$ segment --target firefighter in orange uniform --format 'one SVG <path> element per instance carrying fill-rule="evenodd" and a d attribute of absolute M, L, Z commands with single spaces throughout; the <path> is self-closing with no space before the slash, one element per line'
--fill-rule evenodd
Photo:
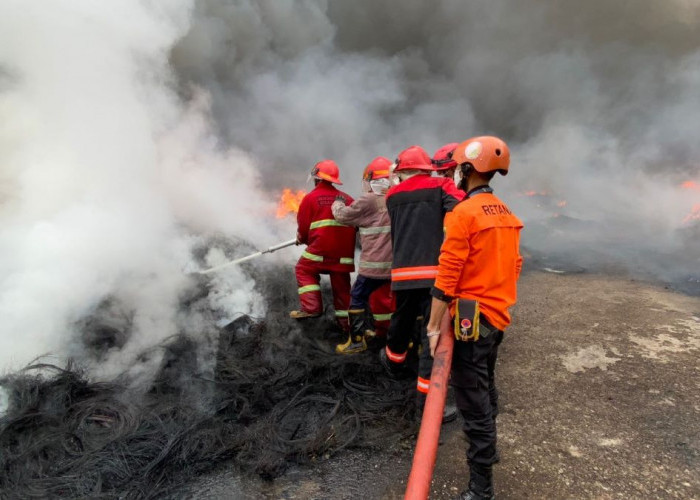
<path fill-rule="evenodd" d="M 336 318 L 344 333 L 348 334 L 348 308 L 350 300 L 350 274 L 354 269 L 354 256 L 356 229 L 340 223 L 334 219 L 331 208 L 335 200 L 342 200 L 347 206 L 353 202 L 353 198 L 335 188 L 332 184 L 340 184 L 338 164 L 331 160 L 324 160 L 317 163 L 311 173 L 316 187 L 302 199 L 297 216 L 298 227 L 297 236 L 297 243 L 307 245 L 295 268 L 301 306 L 300 310 L 291 311 L 290 317 L 296 319 L 319 317 L 323 312 L 323 307 L 320 283 L 320 274 L 328 274 L 330 278 Z"/>
<path fill-rule="evenodd" d="M 411 146 L 399 154 L 394 171 L 401 182 L 387 191 L 387 206 L 390 218 L 393 249 L 393 259 L 391 277 L 396 303 L 396 308 L 391 320 L 385 349 L 380 352 L 380 359 L 387 372 L 394 374 L 402 371 L 406 361 L 408 349 L 418 316 L 422 317 L 421 334 L 422 351 L 419 360 L 416 401 L 417 417 L 421 417 L 426 395 L 429 389 L 432 364 L 425 327 L 428 318 L 431 301 L 430 291 L 435 279 L 440 248 L 443 241 L 443 218 L 465 195 L 456 188 L 452 180 L 431 176 L 433 169 L 430 157 L 420 146 Z M 445 420 L 456 417 L 456 412 L 452 412 Z"/>
<path fill-rule="evenodd" d="M 507 175 L 510 159 L 509 150 L 505 142 L 496 137 L 484 136 L 470 139 L 458 145 L 453 154 L 467 188 L 466 198 L 445 217 L 445 240 L 441 249 L 437 276 L 431 293 L 433 297 L 427 331 L 432 355 L 438 343 L 441 321 L 448 308 L 456 318 L 453 325 L 457 339 L 454 348 L 451 380 L 457 405 L 464 419 L 464 429 L 469 441 L 467 456 L 470 472 L 469 488 L 458 497 L 463 500 L 493 500 L 492 464 L 496 462 L 496 418 L 498 411 L 494 372 L 498 348 L 503 338 L 503 332 L 510 323 L 509 307 L 516 303 L 516 285 L 522 266 L 522 259 L 519 250 L 519 237 L 523 224 L 500 199 L 495 196 L 489 183 L 496 172 Z"/>

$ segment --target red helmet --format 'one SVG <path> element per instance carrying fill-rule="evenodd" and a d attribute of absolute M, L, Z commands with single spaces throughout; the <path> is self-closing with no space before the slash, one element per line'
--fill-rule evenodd
<path fill-rule="evenodd" d="M 395 163 L 396 163 L 395 171 L 398 172 L 404 170 L 421 170 L 432 171 L 433 169 L 432 163 L 430 158 L 426 151 L 419 146 L 415 145 L 406 149 L 400 153 Z"/>
<path fill-rule="evenodd" d="M 326 159 L 319 162 L 315 165 L 311 172 L 311 176 L 316 179 L 324 180 L 336 184 L 342 185 L 342 183 L 339 179 L 339 168 L 334 161 Z"/>
<path fill-rule="evenodd" d="M 363 180 L 368 181 L 385 178 L 388 178 L 390 174 L 390 169 L 392 162 L 388 159 L 384 157 L 376 157 L 367 165 L 363 173 Z"/>
<path fill-rule="evenodd" d="M 432 163 L 436 171 L 448 170 L 457 166 L 457 162 L 452 159 L 452 154 L 459 143 L 448 143 L 437 150 L 432 159 Z"/>
<path fill-rule="evenodd" d="M 508 171 L 510 159 L 510 154 L 509 149 L 505 142 L 499 138 L 492 136 L 482 136 L 469 139 L 458 145 L 453 154 L 453 158 L 458 164 L 467 163 L 471 164 L 476 171 L 483 173 L 494 171 L 499 171 L 502 175 L 506 175 Z"/>

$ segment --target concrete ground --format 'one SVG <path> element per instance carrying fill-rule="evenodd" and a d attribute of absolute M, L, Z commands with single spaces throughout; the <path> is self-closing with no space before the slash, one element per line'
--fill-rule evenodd
<path fill-rule="evenodd" d="M 498 499 L 700 499 L 700 298 L 677 293 L 666 288 L 620 277 L 535 271 L 523 275 L 513 323 L 502 346 L 497 373 L 502 405 L 499 420 L 499 445 L 502 458 L 494 473 Z M 270 484 L 253 477 L 242 477 L 231 470 L 220 470 L 192 484 L 179 496 L 183 498 L 378 499 L 402 499 L 412 456 L 413 441 L 405 441 L 383 450 L 346 451 L 312 466 L 293 469 Z M 458 421 L 444 427 L 430 498 L 450 499 L 466 486 L 465 440 Z"/>

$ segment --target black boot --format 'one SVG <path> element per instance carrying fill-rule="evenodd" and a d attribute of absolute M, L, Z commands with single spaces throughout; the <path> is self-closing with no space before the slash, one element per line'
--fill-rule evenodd
<path fill-rule="evenodd" d="M 365 309 L 352 309 L 348 311 L 349 327 L 349 335 L 347 341 L 343 344 L 336 345 L 335 352 L 339 354 L 353 354 L 365 351 L 368 348 L 364 337 L 366 328 L 365 321 Z"/>
<path fill-rule="evenodd" d="M 457 500 L 495 500 L 492 477 L 492 467 L 473 463 L 470 463 L 470 474 L 469 489 L 461 493 Z"/>

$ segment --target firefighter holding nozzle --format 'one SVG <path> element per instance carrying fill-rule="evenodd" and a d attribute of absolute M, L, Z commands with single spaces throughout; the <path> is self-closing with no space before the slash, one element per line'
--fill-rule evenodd
<path fill-rule="evenodd" d="M 312 168 L 311 175 L 314 180 L 315 188 L 302 199 L 297 216 L 297 244 L 307 244 L 295 268 L 299 296 L 301 308 L 290 312 L 290 317 L 297 320 L 320 317 L 323 312 L 323 307 L 320 283 L 320 274 L 326 274 L 330 277 L 336 320 L 345 334 L 349 333 L 348 308 L 350 300 L 350 274 L 354 269 L 354 253 L 356 234 L 356 228 L 338 222 L 333 216 L 331 207 L 337 198 L 342 199 L 344 204 L 350 205 L 353 201 L 352 197 L 334 187 L 333 184 L 340 185 L 339 168 L 334 161 L 326 159 L 319 162 Z"/>

